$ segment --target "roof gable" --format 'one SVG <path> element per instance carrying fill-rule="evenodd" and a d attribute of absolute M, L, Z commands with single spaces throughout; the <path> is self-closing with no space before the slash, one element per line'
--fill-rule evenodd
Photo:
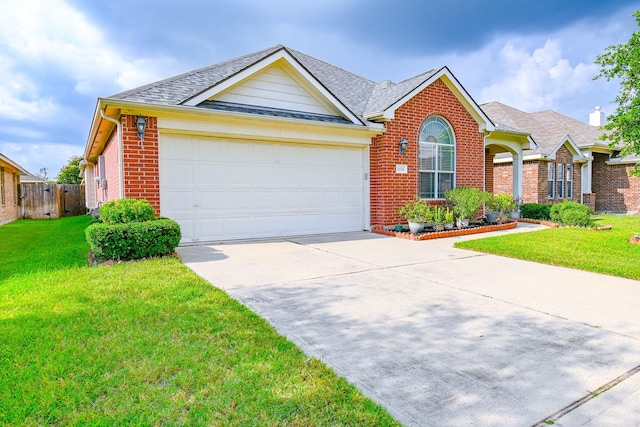
<path fill-rule="evenodd" d="M 379 121 L 392 120 L 397 109 L 438 79 L 442 80 L 470 114 L 476 121 L 481 129 L 494 130 L 494 124 L 446 66 L 436 70 L 432 70 L 396 84 L 389 82 L 383 82 L 376 87 L 367 105 L 364 117 L 370 120 Z"/>
<path fill-rule="evenodd" d="M 536 154 L 553 158 L 558 149 L 563 145 L 568 144 L 571 152 L 593 146 L 607 146 L 606 142 L 598 139 L 601 134 L 599 128 L 550 110 L 533 113 L 528 113 L 498 102 L 492 102 L 480 106 L 494 122 L 500 127 L 515 129 L 530 133 L 538 147 L 527 152 L 527 154 Z"/>
<path fill-rule="evenodd" d="M 295 59 L 286 49 L 282 48 L 186 101 L 182 105 L 197 106 L 203 102 L 212 100 L 240 104 L 319 114 L 341 116 L 346 118 L 354 124 L 362 124 L 361 120 L 351 111 L 312 74 Z"/>

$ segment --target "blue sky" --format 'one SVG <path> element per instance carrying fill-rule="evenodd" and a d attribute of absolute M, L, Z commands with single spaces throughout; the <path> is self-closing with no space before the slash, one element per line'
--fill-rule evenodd
<path fill-rule="evenodd" d="M 35 173 L 45 166 L 53 178 L 72 155 L 82 155 L 97 99 L 151 82 L 279 44 L 283 44 L 370 79 L 399 81 L 446 64 L 478 103 L 500 101 L 529 112 L 551 109 L 584 121 L 597 104 L 608 114 L 614 111 L 610 103 L 618 91 L 618 83 L 592 79 L 599 71 L 593 60 L 609 45 L 626 42 L 637 27 L 632 14 L 639 7 L 636 1 L 612 0 L 599 2 L 543 0 L 452 0 L 447 2 L 424 0 L 403 1 L 359 0 L 150 0 L 97 2 L 86 0 L 22 0 L 4 8 L 0 16 L 0 151 Z"/>

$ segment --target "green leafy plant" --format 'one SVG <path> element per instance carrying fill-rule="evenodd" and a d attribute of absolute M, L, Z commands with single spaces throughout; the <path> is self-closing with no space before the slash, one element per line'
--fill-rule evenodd
<path fill-rule="evenodd" d="M 398 215 L 400 215 L 410 222 L 426 223 L 432 221 L 434 217 L 434 209 L 429 204 L 428 200 L 417 198 L 407 202 L 396 211 Z"/>
<path fill-rule="evenodd" d="M 130 260 L 171 255 L 180 242 L 181 234 L 180 227 L 176 221 L 166 218 L 160 218 L 150 221 L 134 222 L 119 224 L 96 223 L 89 226 L 85 232 L 87 240 L 95 257 L 101 260 L 113 259 L 118 260 Z"/>
<path fill-rule="evenodd" d="M 586 206 L 574 201 L 565 201 L 561 203 L 553 205 L 550 209 L 550 216 L 551 220 L 559 223 L 560 225 L 569 226 L 589 227 L 592 225 L 591 214 L 591 210 Z"/>
<path fill-rule="evenodd" d="M 550 220 L 550 213 L 551 205 L 546 204 L 530 203 L 525 203 L 520 206 L 521 217 L 524 218 L 542 220 Z"/>
<path fill-rule="evenodd" d="M 445 222 L 445 220 L 446 208 L 442 206 L 436 206 L 434 209 L 434 217 L 433 219 L 435 223 L 440 224 Z"/>
<path fill-rule="evenodd" d="M 494 212 L 501 216 L 505 213 L 513 211 L 516 207 L 515 201 L 511 195 L 506 193 L 496 194 L 497 195 L 489 194 L 487 196 L 486 202 L 486 207 L 492 212 Z"/>
<path fill-rule="evenodd" d="M 489 194 L 486 192 L 474 187 L 466 187 L 462 186 L 449 190 L 445 193 L 445 197 L 453 206 L 453 210 L 458 219 L 465 220 L 471 220 L 481 208 L 487 199 Z"/>
<path fill-rule="evenodd" d="M 453 224 L 454 222 L 454 213 L 452 210 L 448 209 L 447 209 L 445 213 L 445 223 L 448 224 Z"/>
<path fill-rule="evenodd" d="M 154 210 L 150 203 L 144 199 L 125 199 L 112 200 L 103 204 L 100 208 L 100 220 L 105 223 L 110 224 L 118 224 L 145 221 L 150 220 L 154 218 Z"/>

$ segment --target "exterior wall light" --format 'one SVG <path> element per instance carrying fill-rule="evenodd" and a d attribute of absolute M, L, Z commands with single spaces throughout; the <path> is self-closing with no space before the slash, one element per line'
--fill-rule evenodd
<path fill-rule="evenodd" d="M 140 139 L 142 143 L 144 138 L 144 134 L 147 126 L 147 121 L 143 116 L 139 115 L 135 123 L 137 131 L 137 135 Z"/>
<path fill-rule="evenodd" d="M 404 154 L 409 144 L 409 143 L 406 138 L 402 138 L 399 142 L 399 150 L 400 154 Z"/>

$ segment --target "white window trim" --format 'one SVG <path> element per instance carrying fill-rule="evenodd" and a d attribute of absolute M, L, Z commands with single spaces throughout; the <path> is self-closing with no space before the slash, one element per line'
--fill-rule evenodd
<path fill-rule="evenodd" d="M 440 116 L 435 115 L 429 117 L 425 120 L 420 128 L 419 136 L 418 159 L 418 182 L 420 197 L 422 192 L 420 186 L 420 175 L 423 173 L 430 173 L 434 174 L 434 186 L 433 190 L 434 196 L 433 198 L 425 198 L 431 200 L 444 200 L 444 194 L 439 194 L 439 174 L 448 174 L 452 176 L 452 188 L 456 188 L 456 176 L 457 172 L 456 155 L 456 138 L 451 125 L 447 120 Z M 451 135 L 452 143 L 450 144 L 444 144 L 435 142 L 422 141 L 420 137 L 421 136 L 423 127 L 427 124 L 430 119 L 436 119 L 442 121 L 449 129 Z M 420 144 L 430 144 L 435 146 L 434 169 L 432 170 L 426 170 L 420 169 L 421 164 L 420 149 Z M 453 171 L 439 171 L 439 152 L 438 147 L 441 146 L 452 147 L 453 165 Z"/>
<path fill-rule="evenodd" d="M 573 198 L 573 175 L 574 165 L 572 164 L 567 164 L 566 167 L 566 198 Z"/>
<path fill-rule="evenodd" d="M 548 192 L 547 197 L 553 199 L 555 196 L 555 178 L 556 170 L 555 163 L 549 161 L 548 166 L 548 189 L 547 187 Z"/>
<path fill-rule="evenodd" d="M 557 185 L 557 198 L 565 198 L 565 180 L 564 182 L 565 174 L 565 164 L 563 163 L 557 163 L 556 165 Z"/>

